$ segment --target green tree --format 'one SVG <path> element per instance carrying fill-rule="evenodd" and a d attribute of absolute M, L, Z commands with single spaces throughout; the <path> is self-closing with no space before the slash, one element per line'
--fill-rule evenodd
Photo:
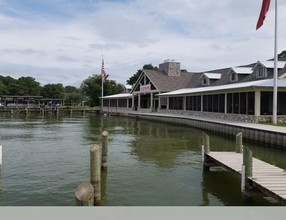
<path fill-rule="evenodd" d="M 100 97 L 102 96 L 101 79 L 101 75 L 93 75 L 83 81 L 80 88 L 85 98 L 86 103 L 90 106 L 99 106 L 101 103 Z M 107 79 L 108 75 L 104 82 L 104 96 L 109 95 L 116 94 L 120 93 L 124 91 L 124 87 L 120 84 L 118 84 L 113 80 L 109 80 Z"/>
<path fill-rule="evenodd" d="M 71 106 L 76 106 L 81 104 L 84 99 L 82 94 L 80 90 L 80 89 L 77 88 L 73 86 L 65 86 L 65 104 Z"/>
<path fill-rule="evenodd" d="M 36 81 L 35 80 L 34 78 L 30 77 L 20 77 L 17 82 L 22 90 L 23 91 L 21 91 L 23 95 L 27 95 L 36 96 L 40 95 L 40 89 L 41 91 L 40 83 Z"/>
<path fill-rule="evenodd" d="M 18 81 L 13 78 L 9 76 L 0 76 L 0 82 L 2 83 L 1 90 L 0 89 L 1 94 L 6 95 L 16 95 L 13 93 L 11 94 L 11 92 L 15 92 L 17 91 L 9 91 L 9 88 L 13 87 L 17 82 Z"/>
<path fill-rule="evenodd" d="M 153 70 L 158 70 L 158 67 L 155 66 L 155 67 L 151 64 L 145 64 L 142 69 L 138 69 L 137 72 L 126 81 L 128 85 L 134 85 L 139 77 L 143 71 L 144 69 Z"/>
<path fill-rule="evenodd" d="M 81 91 L 77 88 L 73 86 L 67 85 L 69 86 L 65 86 L 64 90 L 65 88 L 65 93 L 71 93 L 75 92 L 79 92 Z"/>
<path fill-rule="evenodd" d="M 59 84 L 47 84 L 42 87 L 41 91 L 41 95 L 45 98 L 64 99 L 64 94 L 65 90 L 62 84 L 58 83 Z"/>
<path fill-rule="evenodd" d="M 83 100 L 84 100 L 82 94 L 78 92 L 72 92 L 70 93 L 66 93 L 65 96 L 65 105 L 72 106 L 76 106 L 80 105 Z"/>

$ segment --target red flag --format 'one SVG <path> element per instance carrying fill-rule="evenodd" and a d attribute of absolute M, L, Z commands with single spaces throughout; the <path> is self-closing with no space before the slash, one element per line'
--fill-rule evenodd
<path fill-rule="evenodd" d="M 269 9 L 270 4 L 271 0 L 263 0 L 262 6 L 259 17 L 257 22 L 256 29 L 256 30 L 260 28 L 263 24 L 264 20 Z"/>
<path fill-rule="evenodd" d="M 102 62 L 101 73 L 102 80 L 104 81 L 106 77 L 106 74 L 104 65 L 104 61 L 102 58 Z"/>

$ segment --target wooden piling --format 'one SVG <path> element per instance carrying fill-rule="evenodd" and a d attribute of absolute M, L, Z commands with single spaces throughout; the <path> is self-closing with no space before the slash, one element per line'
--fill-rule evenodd
<path fill-rule="evenodd" d="M 108 133 L 107 131 L 103 131 L 102 134 L 102 154 L 101 165 L 101 169 L 107 169 L 107 165 L 108 151 Z"/>
<path fill-rule="evenodd" d="M 245 176 L 248 177 L 252 177 L 253 160 L 252 156 L 252 152 L 249 148 L 245 147 L 243 149 L 243 165 L 245 165 Z"/>
<path fill-rule="evenodd" d="M 209 137 L 204 131 L 203 134 L 203 142 L 205 153 L 209 153 L 210 151 Z"/>
<path fill-rule="evenodd" d="M 99 145 L 95 144 L 90 147 L 90 181 L 94 188 L 94 203 L 98 205 L 101 199 L 101 188 L 100 184 L 101 178 L 101 150 Z"/>
<path fill-rule="evenodd" d="M 0 142 L 0 167 L 2 164 L 2 144 Z"/>
<path fill-rule="evenodd" d="M 208 165 L 209 161 L 209 158 L 205 155 L 210 152 L 209 137 L 206 133 L 203 132 L 203 137 L 202 152 L 203 168 L 204 171 L 208 171 L 210 170 L 210 166 Z"/>
<path fill-rule="evenodd" d="M 80 206 L 93 206 L 94 204 L 94 188 L 92 184 L 88 183 L 81 183 L 77 188 L 75 192 L 76 204 Z"/>
<path fill-rule="evenodd" d="M 242 132 L 239 132 L 236 136 L 236 153 L 242 153 L 242 146 L 243 148 L 242 141 Z"/>

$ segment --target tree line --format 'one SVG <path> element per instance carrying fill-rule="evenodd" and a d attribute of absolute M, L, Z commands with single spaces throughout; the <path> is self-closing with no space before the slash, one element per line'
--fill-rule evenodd
<path fill-rule="evenodd" d="M 23 96 L 42 96 L 45 98 L 61 99 L 65 99 L 65 105 L 71 106 L 75 105 L 79 105 L 83 102 L 85 102 L 85 105 L 92 106 L 96 106 L 100 105 L 101 89 L 101 75 L 93 75 L 84 80 L 81 84 L 79 88 L 69 85 L 64 87 L 62 83 L 51 84 L 47 84 L 43 86 L 32 77 L 28 76 L 15 79 L 10 76 L 4 76 L 0 75 L 0 95 Z M 124 85 L 118 84 L 113 80 L 109 80 L 106 78 L 104 82 L 104 95 L 110 95 L 120 93 L 124 91 Z"/>
<path fill-rule="evenodd" d="M 10 76 L 4 76 L 0 75 L 0 95 L 25 96 L 43 96 L 44 98 L 61 99 L 65 99 L 65 105 L 70 106 L 80 105 L 84 102 L 87 106 L 99 106 L 101 102 L 100 98 L 102 94 L 101 83 L 101 75 L 95 74 L 86 79 L 82 82 L 79 88 L 70 85 L 66 86 L 60 83 L 52 84 L 47 84 L 43 86 L 32 77 L 28 76 L 15 79 Z M 124 85 L 120 84 L 113 80 L 109 80 L 107 75 L 104 82 L 104 96 L 122 93 L 125 89 Z M 129 78 L 126 82 L 129 85 L 134 85 L 139 77 L 142 73 L 144 69 L 154 70 L 158 70 L 158 67 L 154 66 L 151 64 L 146 64 L 140 69 L 138 69 L 136 73 Z"/>

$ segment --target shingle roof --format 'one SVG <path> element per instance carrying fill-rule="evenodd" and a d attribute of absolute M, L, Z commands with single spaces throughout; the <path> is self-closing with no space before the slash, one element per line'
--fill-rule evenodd
<path fill-rule="evenodd" d="M 181 72 L 181 75 L 178 77 L 173 76 L 169 76 L 163 72 L 162 72 L 158 70 L 143 70 L 145 74 L 150 80 L 157 89 L 162 92 L 167 92 L 190 86 L 192 77 L 193 77 L 194 73 L 186 72 Z"/>

